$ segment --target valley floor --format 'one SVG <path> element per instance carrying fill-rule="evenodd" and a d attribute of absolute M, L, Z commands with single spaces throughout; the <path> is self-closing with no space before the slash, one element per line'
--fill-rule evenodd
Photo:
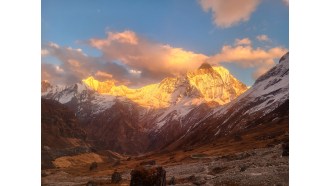
<path fill-rule="evenodd" d="M 289 157 L 283 154 L 282 144 L 288 142 L 288 122 L 284 121 L 272 126 L 262 126 L 240 135 L 240 137 L 234 136 L 224 137 L 213 143 L 193 149 L 186 149 L 178 151 L 157 153 L 136 157 L 125 158 L 115 163 L 111 162 L 98 163 L 97 170 L 89 171 L 89 164 L 65 168 L 61 168 L 46 170 L 42 170 L 42 185 L 62 185 L 85 185 L 89 181 L 94 181 L 101 185 L 110 185 L 112 173 L 116 170 L 122 174 L 123 179 L 120 185 L 129 185 L 130 177 L 130 171 L 137 165 L 146 160 L 154 160 L 166 170 L 166 178 L 168 182 L 173 176 L 177 185 L 277 185 L 289 185 Z"/>

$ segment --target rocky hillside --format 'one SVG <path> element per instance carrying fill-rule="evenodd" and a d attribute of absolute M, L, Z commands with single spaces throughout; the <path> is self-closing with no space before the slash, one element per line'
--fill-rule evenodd
<path fill-rule="evenodd" d="M 42 113 L 41 114 L 41 134 L 42 156 L 42 167 L 52 167 L 51 161 L 60 156 L 67 155 L 71 155 L 89 151 L 89 146 L 86 142 L 86 132 L 79 127 L 78 121 L 73 112 L 66 106 L 56 101 L 52 100 L 42 99 L 41 102 Z"/>

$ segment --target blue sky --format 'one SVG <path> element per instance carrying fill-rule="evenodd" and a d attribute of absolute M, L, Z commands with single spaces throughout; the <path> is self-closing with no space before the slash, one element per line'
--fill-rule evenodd
<path fill-rule="evenodd" d="M 190 52 L 194 54 L 201 54 L 208 57 L 187 58 L 192 61 L 206 59 L 214 65 L 222 65 L 229 69 L 232 74 L 247 85 L 252 85 L 258 75 L 257 71 L 263 72 L 275 64 L 279 58 L 289 47 L 289 6 L 282 0 L 246 0 L 248 4 L 257 4 L 249 10 L 242 10 L 245 0 L 235 0 L 229 6 L 233 7 L 238 10 L 227 13 L 223 11 L 226 1 L 198 0 L 176 0 L 152 1 L 142 0 L 138 1 L 132 0 L 98 0 L 94 1 L 86 0 L 42 0 L 42 50 L 46 51 L 42 57 L 42 79 L 52 80 L 57 83 L 62 82 L 73 82 L 88 75 L 92 75 L 100 71 L 108 74 L 119 83 L 125 81 L 127 85 L 138 86 L 155 81 L 158 81 L 168 75 L 174 75 L 188 69 L 180 66 L 173 74 L 170 69 L 159 71 L 154 71 L 147 66 L 149 62 L 143 61 L 129 61 L 125 54 L 108 52 L 116 46 L 124 49 L 132 47 L 125 45 L 117 45 L 109 47 L 92 45 L 90 39 L 109 40 L 108 33 L 112 33 L 113 38 L 117 38 L 126 31 L 138 38 L 146 41 L 142 46 L 151 46 L 168 45 L 171 49 L 159 49 L 160 57 L 159 67 L 169 67 L 160 63 L 167 63 L 163 58 L 174 49 L 179 48 L 184 52 Z M 71 58 L 81 63 L 82 72 L 78 74 L 68 67 Z M 110 68 L 114 63 L 123 66 L 126 71 L 126 75 L 120 75 Z M 245 59 L 232 57 L 240 50 L 250 50 Z M 129 55 L 145 59 L 149 47 L 145 47 L 146 51 Z M 83 58 L 69 52 L 68 48 L 81 51 L 87 57 Z M 179 61 L 182 66 L 197 66 L 199 62 Z M 86 64 L 99 63 L 90 73 L 86 68 Z M 251 41 L 238 46 L 238 40 L 246 38 Z M 71 74 L 65 77 L 55 70 L 60 68 L 62 73 Z M 141 75 L 130 74 L 130 70 L 135 70 Z M 57 50 L 51 47 L 50 42 L 58 46 Z M 230 46 L 228 51 L 224 52 L 223 46 Z M 99 64 L 109 64 L 109 69 Z M 266 35 L 261 39 L 256 39 L 260 35 Z M 151 59 L 157 60 L 157 55 Z M 239 15 L 242 11 L 246 15 Z M 238 21 L 231 17 L 237 17 Z M 72 78 L 70 81 L 64 78 Z"/>

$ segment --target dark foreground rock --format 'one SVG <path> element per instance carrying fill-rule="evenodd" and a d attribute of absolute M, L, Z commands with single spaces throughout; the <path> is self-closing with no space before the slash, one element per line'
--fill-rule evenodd
<path fill-rule="evenodd" d="M 111 183 L 117 184 L 118 183 L 122 180 L 122 177 L 120 173 L 116 171 L 112 174 L 111 181 Z"/>
<path fill-rule="evenodd" d="M 85 185 L 88 186 L 98 186 L 98 184 L 94 181 L 90 181 Z"/>
<path fill-rule="evenodd" d="M 166 184 L 166 171 L 160 166 L 139 166 L 132 170 L 131 173 L 131 177 L 130 186 L 165 186 Z"/>
<path fill-rule="evenodd" d="M 172 179 L 170 179 L 168 184 L 171 185 L 175 185 L 176 184 L 174 175 L 173 177 L 170 178 Z"/>

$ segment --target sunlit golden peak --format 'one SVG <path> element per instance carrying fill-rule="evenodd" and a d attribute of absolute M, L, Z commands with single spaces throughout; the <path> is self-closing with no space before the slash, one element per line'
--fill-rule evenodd
<path fill-rule="evenodd" d="M 221 105 L 228 103 L 247 90 L 246 86 L 230 74 L 230 72 L 225 68 L 220 66 L 214 67 L 208 64 L 203 64 L 200 68 L 188 73 L 185 75 L 177 77 L 165 78 L 160 83 L 147 85 L 138 89 L 132 89 L 123 85 L 117 86 L 115 85 L 114 81 L 110 80 L 102 82 L 95 79 L 91 76 L 83 80 L 86 85 L 99 93 L 114 96 L 124 97 L 140 105 L 141 106 L 155 108 L 164 108 L 182 101 L 189 101 L 197 104 L 203 102 L 216 102 Z"/>
<path fill-rule="evenodd" d="M 221 75 L 225 75 L 230 74 L 229 70 L 221 66 L 216 66 L 218 67 L 213 67 L 214 70 Z"/>
<path fill-rule="evenodd" d="M 108 80 L 103 82 L 97 81 L 99 80 L 93 79 L 95 78 L 91 76 L 87 78 L 82 80 L 85 84 L 94 90 L 100 93 L 107 93 L 111 91 L 111 90 L 115 85 L 114 81 Z"/>

